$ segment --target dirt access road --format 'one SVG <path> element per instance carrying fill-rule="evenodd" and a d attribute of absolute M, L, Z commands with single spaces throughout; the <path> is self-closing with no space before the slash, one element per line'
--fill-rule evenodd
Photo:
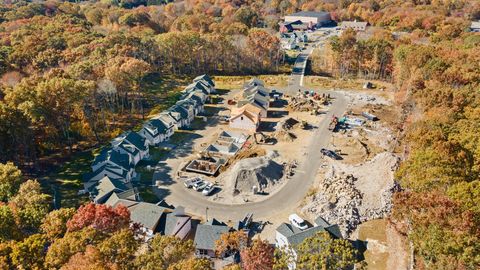
<path fill-rule="evenodd" d="M 325 120 L 320 122 L 307 149 L 305 161 L 299 165 L 294 176 L 285 183 L 282 189 L 272 195 L 269 199 L 259 202 L 247 202 L 242 205 L 232 205 L 209 201 L 199 193 L 193 193 L 188 192 L 181 182 L 177 182 L 173 179 L 164 179 L 171 176 L 177 168 L 167 168 L 168 174 L 162 174 L 162 181 L 168 182 L 167 191 L 163 188 L 153 187 L 154 191 L 160 199 L 164 199 L 168 203 L 177 206 L 183 206 L 188 213 L 201 217 L 206 217 L 208 207 L 208 217 L 214 217 L 226 221 L 236 221 L 241 219 L 248 213 L 253 213 L 254 219 L 258 221 L 268 221 L 288 212 L 293 213 L 303 199 L 313 183 L 320 165 L 322 156 L 320 152 L 321 148 L 327 147 L 332 133 L 328 129 L 329 120 L 334 115 L 341 115 L 345 112 L 347 105 L 347 101 L 342 93 L 331 92 L 323 92 L 330 94 L 334 99 L 326 115 Z M 304 69 L 306 64 L 307 59 L 313 49 L 311 44 L 300 54 L 294 66 L 289 85 L 285 89 L 278 89 L 286 94 L 296 94 L 299 89 L 305 90 L 301 85 L 303 80 Z M 174 151 L 181 151 L 183 147 L 179 147 Z M 322 39 L 317 42 L 322 42 L 326 39 Z M 185 147 L 187 151 L 188 146 Z"/>

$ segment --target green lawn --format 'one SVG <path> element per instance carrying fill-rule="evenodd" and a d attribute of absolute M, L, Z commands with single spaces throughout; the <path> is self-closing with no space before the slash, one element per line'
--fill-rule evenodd
<path fill-rule="evenodd" d="M 95 155 L 100 149 L 96 149 L 72 154 L 70 161 L 65 162 L 63 166 L 59 168 L 49 175 L 41 180 L 41 183 L 45 191 L 53 196 L 56 193 L 57 202 L 55 203 L 57 207 L 76 207 L 88 201 L 88 196 L 84 195 L 78 195 L 79 190 L 83 189 L 82 179 L 84 174 L 90 172 L 91 170 L 90 166 L 93 160 Z"/>
<path fill-rule="evenodd" d="M 140 193 L 140 195 L 144 201 L 154 203 L 158 202 L 158 198 L 153 192 L 151 186 L 153 184 L 152 179 L 153 181 L 154 168 L 158 162 L 164 155 L 168 153 L 168 152 L 157 147 L 150 147 L 150 160 L 143 160 L 139 163 L 137 165 L 135 169 L 138 174 L 140 174 L 140 180 L 138 185 L 138 189 Z M 149 171 L 146 167 L 150 165 L 151 169 Z"/>

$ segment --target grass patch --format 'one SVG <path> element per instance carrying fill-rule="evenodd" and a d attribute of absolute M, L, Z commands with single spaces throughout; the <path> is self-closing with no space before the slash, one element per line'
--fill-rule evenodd
<path fill-rule="evenodd" d="M 153 184 L 153 180 L 154 168 L 157 164 L 167 152 L 164 150 L 157 147 L 150 147 L 150 160 L 143 160 L 138 163 L 135 169 L 138 174 L 140 175 L 140 179 L 137 187 L 139 191 L 140 195 L 144 201 L 152 203 L 158 202 L 158 198 L 153 191 L 151 185 Z M 150 165 L 150 170 L 146 168 Z"/>
<path fill-rule="evenodd" d="M 173 144 L 178 145 L 182 143 L 187 140 L 191 136 L 191 132 L 183 130 L 178 130 L 170 137 L 169 142 L 169 143 Z"/>
<path fill-rule="evenodd" d="M 191 83 L 191 78 L 185 76 L 167 75 L 161 75 L 157 73 L 152 73 L 145 77 L 142 81 L 142 91 L 146 97 L 147 107 L 151 109 L 150 111 L 150 115 L 154 115 L 163 111 L 177 102 L 181 93 L 180 93 L 187 85 Z"/>
<path fill-rule="evenodd" d="M 69 161 L 65 162 L 63 166 L 59 168 L 49 175 L 40 181 L 45 192 L 55 197 L 55 207 L 77 207 L 86 202 L 88 202 L 88 196 L 84 195 L 78 195 L 79 190 L 83 189 L 83 175 L 86 173 L 92 171 L 90 167 L 95 155 L 99 152 L 99 149 L 96 149 L 75 153 Z"/>

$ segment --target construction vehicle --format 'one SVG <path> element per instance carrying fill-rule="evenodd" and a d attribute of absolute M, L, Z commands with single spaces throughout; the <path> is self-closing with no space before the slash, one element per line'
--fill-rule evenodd
<path fill-rule="evenodd" d="M 329 129 L 330 131 L 334 131 L 336 129 L 338 122 L 338 117 L 334 116 L 333 116 L 329 124 L 328 130 Z"/>

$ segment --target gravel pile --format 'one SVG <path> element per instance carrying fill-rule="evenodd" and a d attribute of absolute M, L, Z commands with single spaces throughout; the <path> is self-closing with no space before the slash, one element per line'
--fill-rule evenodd
<path fill-rule="evenodd" d="M 268 155 L 260 157 L 250 158 L 244 159 L 237 162 L 229 173 L 224 178 L 226 191 L 231 191 L 235 194 L 247 193 L 251 193 L 254 186 L 260 191 L 262 191 L 278 183 L 283 179 L 284 171 L 283 165 L 276 162 L 272 159 L 277 155 L 274 153 L 269 153 Z"/>

